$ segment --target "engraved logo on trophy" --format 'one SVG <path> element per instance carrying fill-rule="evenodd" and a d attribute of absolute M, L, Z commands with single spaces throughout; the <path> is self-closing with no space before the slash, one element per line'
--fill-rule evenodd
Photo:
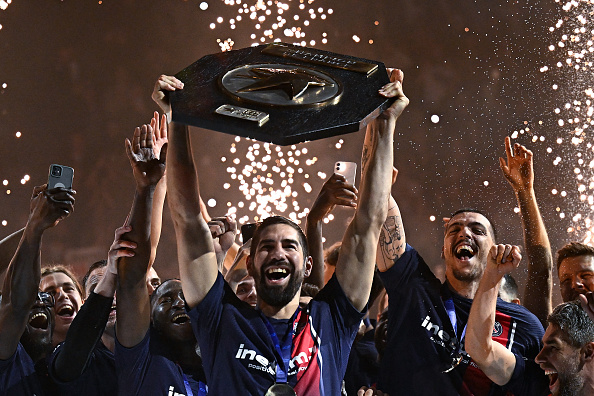
<path fill-rule="evenodd" d="M 321 106 L 338 103 L 340 99 L 343 89 L 339 81 L 329 74 L 307 67 L 288 64 L 255 64 L 240 66 L 228 71 L 221 77 L 220 84 L 224 92 L 239 101 L 271 106 L 296 106 L 300 107 Z"/>

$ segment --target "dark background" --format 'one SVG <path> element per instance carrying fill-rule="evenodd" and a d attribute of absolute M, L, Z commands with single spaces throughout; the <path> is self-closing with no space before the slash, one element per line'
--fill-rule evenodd
<path fill-rule="evenodd" d="M 554 0 L 483 1 L 351 0 L 306 2 L 305 10 L 298 10 L 299 1 L 292 0 L 283 15 L 294 26 L 292 15 L 307 16 L 309 8 L 334 9 L 323 21 L 320 12 L 307 28 L 301 23 L 308 46 L 313 39 L 317 48 L 378 60 L 405 71 L 405 91 L 412 103 L 398 122 L 395 163 L 400 172 L 393 192 L 402 209 L 407 238 L 441 274 L 442 217 L 461 207 L 476 207 L 491 213 L 503 242 L 522 243 L 522 233 L 513 193 L 499 170 L 498 157 L 504 155 L 503 138 L 519 130 L 518 141 L 535 151 L 536 191 L 554 250 L 570 239 L 584 239 L 589 206 L 579 203 L 573 159 L 580 152 L 588 165 L 593 150 L 566 143 L 573 129 L 559 126 L 553 109 L 578 96 L 591 75 L 553 66 L 565 57 L 560 50 L 550 52 L 578 11 L 564 12 Z M 8 186 L 0 186 L 0 216 L 2 236 L 25 225 L 32 186 L 44 183 L 51 162 L 75 167 L 74 188 L 78 191 L 75 213 L 44 237 L 43 262 L 72 264 L 81 275 L 91 262 L 104 257 L 113 239 L 113 229 L 122 224 L 132 202 L 134 185 L 123 143 L 137 125 L 148 122 L 156 106 L 149 97 L 154 83 L 161 73 L 174 74 L 206 54 L 220 52 L 219 40 L 231 39 L 236 49 L 253 44 L 250 34 L 262 35 L 247 16 L 231 30 L 228 20 L 236 16 L 239 5 L 230 6 L 221 0 L 210 0 L 208 10 L 199 10 L 200 1 L 180 0 L 30 1 L 14 0 L 0 15 L 0 87 L 0 139 L 0 180 L 9 180 Z M 209 210 L 212 215 L 224 215 L 227 202 L 241 199 L 238 190 L 221 188 L 230 179 L 220 158 L 228 155 L 233 136 L 194 128 L 193 137 L 204 199 L 215 198 L 218 204 Z M 319 159 L 310 173 L 326 172 L 329 177 L 335 160 L 359 161 L 363 134 L 345 135 L 341 150 L 335 148 L 339 137 L 306 144 L 310 153 Z M 167 209 L 156 268 L 164 278 L 177 275 L 175 239 Z M 325 227 L 327 244 L 339 240 L 350 211 L 336 210 L 336 219 Z M 300 206 L 309 208 L 324 180 L 316 176 L 309 179 L 314 192 L 299 194 Z M 239 143 L 236 157 L 243 158 L 248 143 Z M 562 17 L 568 22 L 559 29 L 548 31 Z M 302 41 L 284 37 L 280 28 L 274 36 L 287 42 Z M 567 197 L 550 194 L 553 188 L 567 191 Z M 209 26 L 220 15 L 225 19 L 212 30 Z M 23 186 L 19 181 L 26 173 L 32 178 Z M 525 264 L 515 275 L 523 282 Z M 441 117 L 437 125 L 430 121 L 431 114 Z M 564 159 L 558 167 L 552 164 L 558 155 Z M 583 170 L 584 177 L 589 181 L 591 169 Z M 538 70 L 547 64 L 550 70 L 544 74 Z M 555 143 L 557 137 L 565 138 L 562 144 Z M 320 43 L 325 32 L 328 44 Z M 583 219 L 570 219 L 581 212 Z"/>

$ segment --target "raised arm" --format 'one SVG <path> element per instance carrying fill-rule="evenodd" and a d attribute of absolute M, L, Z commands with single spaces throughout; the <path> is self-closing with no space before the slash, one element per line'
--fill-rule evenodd
<path fill-rule="evenodd" d="M 84 371 L 97 343 L 103 334 L 110 315 L 117 283 L 117 258 L 122 257 L 130 257 L 134 255 L 133 249 L 137 246 L 134 242 L 122 240 L 122 236 L 131 230 L 131 226 L 122 226 L 115 230 L 115 238 L 109 250 L 104 275 L 94 288 L 86 291 L 86 299 L 69 328 L 64 344 L 54 353 L 53 364 L 49 369 L 53 376 L 64 382 L 72 381 L 78 378 Z"/>
<path fill-rule="evenodd" d="M 519 265 L 521 258 L 520 250 L 517 246 L 505 245 L 492 245 L 488 258 L 486 267 L 474 298 L 468 320 L 465 341 L 465 350 L 488 378 L 495 383 L 501 386 L 508 383 L 514 371 L 516 360 L 514 354 L 503 345 L 493 340 L 492 335 L 495 322 L 496 303 L 501 279 L 505 274 L 510 272 Z"/>
<path fill-rule="evenodd" d="M 25 228 L 21 228 L 21 229 L 11 234 L 0 241 L 0 277 L 8 267 L 13 256 L 19 244 Z"/>
<path fill-rule="evenodd" d="M 158 244 L 160 239 L 162 227 L 162 217 L 164 204 L 166 196 L 166 174 L 164 174 L 156 186 L 153 198 L 153 205 L 151 217 L 151 232 L 150 236 L 151 246 L 150 265 L 153 265 L 156 257 Z M 166 114 L 159 116 L 159 112 L 155 112 L 150 124 L 153 130 L 153 153 L 156 158 L 160 158 L 161 148 L 168 142 Z"/>
<path fill-rule="evenodd" d="M 384 272 L 391 268 L 398 259 L 405 252 L 406 244 L 405 234 L 400 211 L 395 199 L 391 193 L 388 203 L 388 213 L 385 221 L 381 228 L 381 232 L 377 248 L 376 259 L 376 263 L 379 271 Z M 395 183 L 398 172 L 396 168 L 393 168 L 392 184 Z"/>
<path fill-rule="evenodd" d="M 18 246 L 9 265 L 4 282 L 2 299 L 0 303 L 0 359 L 5 360 L 12 356 L 16 350 L 18 343 L 27 323 L 28 316 L 37 296 L 40 279 L 40 251 L 43 232 L 49 228 L 54 226 L 73 211 L 74 199 L 74 191 L 60 188 L 49 190 L 45 186 L 35 187 L 31 200 L 29 217 Z"/>
<path fill-rule="evenodd" d="M 167 149 L 167 145 L 163 146 L 159 158 L 155 157 L 152 147 L 153 141 L 153 131 L 151 126 L 143 125 L 140 129 L 136 127 L 132 143 L 126 138 L 126 151 L 132 167 L 136 186 L 135 194 L 127 225 L 131 226 L 131 231 L 123 238 L 136 244 L 135 256 L 119 258 L 117 269 L 119 279 L 117 287 L 118 302 L 116 328 L 118 341 L 125 347 L 131 347 L 137 345 L 144 337 L 150 325 L 150 310 L 149 297 L 146 285 L 146 274 L 150 264 L 151 246 L 150 240 L 151 222 L 151 214 L 155 189 L 165 170 L 165 164 Z"/>
<path fill-rule="evenodd" d="M 393 141 L 396 122 L 409 101 L 402 89 L 403 73 L 399 70 L 394 69 L 389 70 L 391 82 L 379 90 L 380 94 L 386 97 L 395 97 L 397 101 L 367 126 L 362 165 L 362 174 L 358 204 L 354 216 L 343 237 L 341 251 L 336 267 L 336 276 L 342 288 L 354 307 L 360 310 L 364 308 L 369 298 L 375 265 L 375 258 L 381 226 L 386 220 L 390 191 L 393 162 Z"/>
<path fill-rule="evenodd" d="M 528 274 L 523 301 L 523 305 L 538 317 L 541 323 L 545 324 L 547 316 L 552 312 L 553 262 L 550 243 L 544 223 L 538 207 L 533 186 L 534 181 L 533 162 L 533 153 L 525 147 L 517 143 L 512 148 L 510 138 L 506 136 L 505 145 L 507 157 L 507 165 L 504 159 L 500 158 L 500 166 L 505 177 L 512 187 L 516 196 L 520 210 L 526 253 L 528 260 Z"/>
<path fill-rule="evenodd" d="M 201 302 L 215 282 L 218 272 L 217 262 L 213 242 L 209 228 L 201 213 L 198 177 L 193 158 L 188 127 L 177 123 L 169 123 L 169 157 L 167 163 L 167 180 L 168 202 L 176 234 L 179 266 L 183 292 L 188 306 L 192 308 Z M 167 97 L 167 92 L 183 88 L 183 84 L 174 77 L 162 75 L 156 83 L 153 98 L 166 114 L 171 110 Z"/>
<path fill-rule="evenodd" d="M 354 186 L 347 183 L 344 176 L 336 173 L 334 173 L 323 185 L 310 211 L 307 216 L 306 231 L 307 242 L 310 255 L 313 259 L 312 271 L 307 279 L 308 283 L 316 285 L 321 289 L 324 285 L 324 251 L 322 239 L 322 228 L 324 219 L 337 205 L 351 207 L 355 208 L 357 201 L 357 190 Z"/>

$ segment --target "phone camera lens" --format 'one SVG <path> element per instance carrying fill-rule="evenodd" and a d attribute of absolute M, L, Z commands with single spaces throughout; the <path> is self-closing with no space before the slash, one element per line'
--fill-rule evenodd
<path fill-rule="evenodd" d="M 51 172 L 52 176 L 59 177 L 62 175 L 62 168 L 58 166 L 53 166 Z"/>

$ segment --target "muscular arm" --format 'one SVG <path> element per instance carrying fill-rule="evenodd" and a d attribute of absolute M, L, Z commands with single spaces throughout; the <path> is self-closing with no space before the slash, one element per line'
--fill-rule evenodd
<path fill-rule="evenodd" d="M 388 213 L 385 221 L 382 226 L 377 248 L 376 259 L 376 263 L 379 271 L 384 272 L 393 266 L 395 262 L 405 252 L 406 244 L 405 234 L 400 210 L 392 194 L 390 195 L 388 205 Z M 393 184 L 397 175 L 397 171 L 394 167 L 393 176 Z"/>
<path fill-rule="evenodd" d="M 343 237 L 341 251 L 336 267 L 336 276 L 342 288 L 354 307 L 360 310 L 364 308 L 368 300 L 375 266 L 375 258 L 381 226 L 385 221 L 387 213 L 387 204 L 390 192 L 393 158 L 393 139 L 396 121 L 408 103 L 407 99 L 402 90 L 402 72 L 394 69 L 391 73 L 391 82 L 380 91 L 384 96 L 397 98 L 393 105 L 367 126 L 364 152 L 368 152 L 368 161 L 364 159 L 359 199 L 355 214 Z"/>
<path fill-rule="evenodd" d="M 501 278 L 518 266 L 521 256 L 517 246 L 503 245 L 497 245 L 492 247 L 486 268 L 475 295 L 468 320 L 465 341 L 465 350 L 489 379 L 500 386 L 507 384 L 512 376 L 516 362 L 515 355 L 503 345 L 493 340 L 492 335 L 495 320 L 496 304 Z"/>
<path fill-rule="evenodd" d="M 131 347 L 136 345 L 143 339 L 150 324 L 150 310 L 149 297 L 146 285 L 146 275 L 150 262 L 151 246 L 150 242 L 151 216 L 155 187 L 162 176 L 165 168 L 165 145 L 159 159 L 155 158 L 152 149 L 152 130 L 150 126 L 145 125 L 141 128 L 136 128 L 133 143 L 126 141 L 127 153 L 133 169 L 136 182 L 136 189 L 128 224 L 133 229 L 126 235 L 125 239 L 136 244 L 135 256 L 123 257 L 118 262 L 117 271 L 119 279 L 117 287 L 118 303 L 116 327 L 118 341 L 125 347 Z"/>
<path fill-rule="evenodd" d="M 528 277 L 524 294 L 523 305 L 533 313 L 544 324 L 548 315 L 552 312 L 553 261 L 549 239 L 543 220 L 538 207 L 533 186 L 534 178 L 532 152 L 519 144 L 515 144 L 512 152 L 510 138 L 506 137 L 505 144 L 507 156 L 507 163 L 500 157 L 500 165 L 504 175 L 514 190 L 520 210 L 526 253 L 528 260 Z"/>
<path fill-rule="evenodd" d="M 184 296 L 189 307 L 192 308 L 201 302 L 215 282 L 218 271 L 216 256 L 210 230 L 200 211 L 198 178 L 192 154 L 188 126 L 172 123 L 169 126 L 169 157 L 167 163 L 167 188 L 169 196 L 168 201 L 176 235 L 180 276 Z"/>
<path fill-rule="evenodd" d="M 0 304 L 0 359 L 7 359 L 14 354 L 21 336 L 25 328 L 30 311 L 35 301 L 40 281 L 40 252 L 42 236 L 46 229 L 54 226 L 63 218 L 69 215 L 73 209 L 74 199 L 72 190 L 55 189 L 50 191 L 46 191 L 46 186 L 35 188 L 31 202 L 31 210 L 29 218 L 15 253 L 9 264 L 3 287 L 3 295 Z"/>

